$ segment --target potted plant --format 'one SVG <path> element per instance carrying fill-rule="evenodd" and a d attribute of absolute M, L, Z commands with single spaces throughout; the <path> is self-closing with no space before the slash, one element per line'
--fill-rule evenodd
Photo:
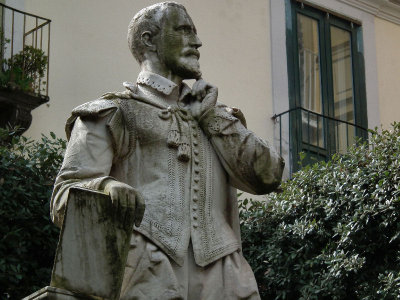
<path fill-rule="evenodd" d="M 2 87 L 21 90 L 30 93 L 36 93 L 40 94 L 42 88 L 46 86 L 46 82 L 42 80 L 45 74 L 48 59 L 43 50 L 35 48 L 31 46 L 25 46 L 24 49 L 8 59 L 4 59 L 3 62 L 2 72 L 0 74 L 0 86 Z"/>

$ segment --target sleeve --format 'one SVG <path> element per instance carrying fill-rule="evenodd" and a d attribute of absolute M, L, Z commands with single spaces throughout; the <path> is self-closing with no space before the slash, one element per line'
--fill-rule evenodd
<path fill-rule="evenodd" d="M 67 130 L 68 143 L 62 166 L 56 179 L 51 201 L 50 208 L 51 217 L 53 221 L 57 226 L 61 227 L 68 197 L 70 187 L 83 187 L 99 191 L 103 191 L 106 184 L 111 180 L 117 180 L 110 176 L 110 173 L 113 162 L 120 154 L 124 138 L 125 132 L 123 124 L 117 124 L 121 122 L 121 117 L 115 116 L 120 114 L 119 109 L 115 108 L 111 108 L 89 116 L 83 113 L 74 113 L 67 123 L 69 130 Z"/>
<path fill-rule="evenodd" d="M 246 123 L 243 114 L 237 109 L 232 109 L 222 104 L 217 103 L 215 107 L 207 111 L 199 120 L 200 126 L 203 130 L 210 140 L 221 162 L 229 176 L 231 185 L 241 190 L 254 194 L 266 194 L 276 189 L 279 185 L 281 180 L 284 167 L 284 161 L 267 143 L 245 127 Z"/>

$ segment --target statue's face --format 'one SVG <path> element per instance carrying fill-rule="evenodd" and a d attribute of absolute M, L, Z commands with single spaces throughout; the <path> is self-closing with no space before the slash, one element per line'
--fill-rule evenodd
<path fill-rule="evenodd" d="M 196 49 L 201 46 L 201 42 L 197 36 L 195 27 L 189 15 L 182 9 L 175 7 L 169 7 L 166 12 L 157 45 L 157 50 L 158 56 L 162 64 L 170 71 L 183 79 L 196 79 L 201 77 L 201 74 L 199 62 L 200 52 Z"/>

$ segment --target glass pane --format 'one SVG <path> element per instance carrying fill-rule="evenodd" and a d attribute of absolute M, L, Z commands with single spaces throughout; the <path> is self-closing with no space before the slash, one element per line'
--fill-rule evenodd
<path fill-rule="evenodd" d="M 323 138 L 324 138 L 323 126 L 324 122 L 323 117 L 320 116 L 311 112 L 306 111 L 302 111 L 301 117 L 302 119 L 302 138 L 303 142 L 312 145 L 320 147 L 324 147 L 324 142 Z"/>
<path fill-rule="evenodd" d="M 351 47 L 351 37 L 350 32 L 331 25 L 331 44 L 332 60 L 333 82 L 334 106 L 334 113 L 336 119 L 349 122 L 354 123 L 353 79 Z M 336 152 L 345 153 L 348 147 L 354 142 L 355 132 L 355 127 L 341 122 L 337 122 L 336 135 Z"/>
<path fill-rule="evenodd" d="M 316 113 L 322 114 L 321 80 L 320 71 L 319 29 L 318 28 L 318 21 L 309 17 L 299 14 L 297 16 L 299 65 L 300 81 L 300 94 L 302 107 Z M 316 146 L 324 147 L 323 123 L 318 120 L 318 116 L 315 114 L 304 112 L 302 114 L 302 124 L 303 142 Z"/>

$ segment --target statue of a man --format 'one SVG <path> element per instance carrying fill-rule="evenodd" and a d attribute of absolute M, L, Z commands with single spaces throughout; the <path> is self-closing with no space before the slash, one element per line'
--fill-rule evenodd
<path fill-rule="evenodd" d="M 236 188 L 255 194 L 264 194 L 276 189 L 281 179 L 284 162 L 265 142 L 248 130 L 242 113 L 217 102 L 217 88 L 201 79 L 198 48 L 202 45 L 193 22 L 183 6 L 174 2 L 164 2 L 143 9 L 135 15 L 129 26 L 128 35 L 129 47 L 142 68 L 135 84 L 124 83 L 126 90 L 120 93 L 109 93 L 98 99 L 75 108 L 65 127 L 69 141 L 63 165 L 57 178 L 51 205 L 52 220 L 61 227 L 69 188 L 79 186 L 104 192 L 110 195 L 113 205 L 120 207 L 119 216 L 124 219 L 124 204 L 129 202 L 136 207 L 135 219 L 120 299 L 259 299 L 257 285 L 250 267 L 242 255 L 236 192 Z M 191 89 L 182 81 L 186 79 L 197 79 Z"/>

